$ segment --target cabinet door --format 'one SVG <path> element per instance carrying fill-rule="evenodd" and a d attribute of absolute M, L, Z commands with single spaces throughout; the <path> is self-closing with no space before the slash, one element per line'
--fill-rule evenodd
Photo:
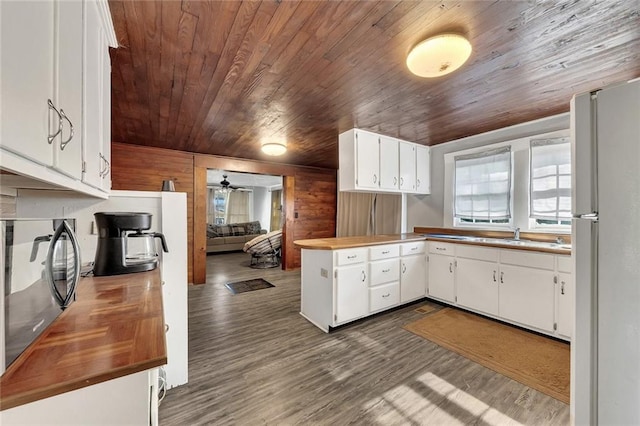
<path fill-rule="evenodd" d="M 63 130 L 60 136 L 56 138 L 53 145 L 55 168 L 64 173 L 79 180 L 82 176 L 82 76 L 83 5 L 82 1 L 57 1 L 56 5 L 57 11 L 56 27 L 57 41 L 57 84 L 58 94 L 55 102 L 69 120 L 63 120 Z M 73 125 L 73 136 L 70 132 Z"/>
<path fill-rule="evenodd" d="M 572 338 L 574 325 L 574 302 L 575 298 L 573 276 L 568 273 L 560 273 L 558 277 L 558 309 L 557 330 L 558 334 L 568 338 Z"/>
<path fill-rule="evenodd" d="M 102 176 L 106 168 L 106 164 L 102 157 L 103 137 L 103 98 L 102 93 L 104 88 L 103 83 L 103 50 L 108 48 L 105 42 L 97 3 L 89 1 L 85 3 L 84 46 L 84 109 L 83 124 L 84 128 L 83 141 L 84 148 L 83 153 L 84 168 L 83 181 L 97 188 L 102 188 Z"/>
<path fill-rule="evenodd" d="M 529 326 L 553 333 L 554 317 L 554 272 L 546 270 L 502 264 L 500 268 L 499 311 L 501 317 Z"/>
<path fill-rule="evenodd" d="M 336 324 L 362 317 L 368 314 L 369 303 L 368 300 L 368 278 L 365 269 L 365 264 L 359 264 L 359 265 L 337 268 L 335 289 L 336 293 L 335 300 L 335 322 Z"/>
<path fill-rule="evenodd" d="M 48 141 L 51 125 L 52 135 L 58 127 L 58 119 L 54 112 L 49 110 L 48 99 L 54 100 L 54 66 L 54 2 L 13 1 L 0 1 L 0 59 L 1 67 L 0 108 L 2 112 L 0 124 L 0 137 L 2 147 L 39 163 L 49 166 L 53 164 L 53 150 Z"/>
<path fill-rule="evenodd" d="M 434 297 L 453 303 L 455 302 L 454 273 L 455 269 L 455 257 L 434 254 L 430 254 L 429 257 L 428 280 L 428 295 Z"/>
<path fill-rule="evenodd" d="M 399 141 L 399 154 L 400 190 L 406 192 L 415 192 L 416 188 L 416 151 L 415 144 L 407 142 Z"/>
<path fill-rule="evenodd" d="M 423 255 L 419 255 L 415 256 L 409 256 L 401 258 L 400 300 L 402 303 L 424 297 L 426 293 L 426 282 L 427 278 L 426 261 L 426 257 Z"/>
<path fill-rule="evenodd" d="M 499 287 L 498 281 L 499 277 L 499 271 L 498 264 L 494 262 L 462 258 L 457 258 L 456 281 L 457 301 L 459 305 L 493 315 L 498 315 Z"/>
<path fill-rule="evenodd" d="M 430 194 L 430 149 L 428 146 L 416 145 L 416 192 L 420 194 Z"/>
<path fill-rule="evenodd" d="M 379 159 L 379 140 L 377 135 L 372 133 L 356 130 L 356 186 L 360 188 L 366 188 L 375 189 L 379 188 Z"/>
<path fill-rule="evenodd" d="M 399 155 L 398 140 L 384 136 L 380 136 L 380 188 L 391 190 L 398 190 L 399 186 Z"/>
<path fill-rule="evenodd" d="M 107 192 L 111 190 L 111 68 L 108 44 L 103 32 L 102 69 L 102 73 L 101 77 L 102 81 L 102 104 L 101 102 L 102 112 L 101 122 L 102 126 L 102 138 L 101 145 L 102 160 L 104 164 L 104 172 L 101 176 L 101 189 Z"/>

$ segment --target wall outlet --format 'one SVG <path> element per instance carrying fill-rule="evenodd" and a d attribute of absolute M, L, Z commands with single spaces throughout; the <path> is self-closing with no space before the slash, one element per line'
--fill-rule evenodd
<path fill-rule="evenodd" d="M 328 278 L 328 270 L 324 268 L 321 268 L 321 272 L 320 270 L 321 277 Z"/>

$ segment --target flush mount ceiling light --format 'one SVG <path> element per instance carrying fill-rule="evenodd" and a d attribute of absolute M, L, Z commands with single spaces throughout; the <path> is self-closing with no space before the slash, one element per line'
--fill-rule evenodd
<path fill-rule="evenodd" d="M 261 148 L 264 153 L 271 156 L 277 156 L 282 155 L 286 152 L 287 148 L 286 147 L 286 143 L 282 141 L 275 141 L 271 140 L 263 143 Z"/>
<path fill-rule="evenodd" d="M 410 51 L 406 62 L 410 71 L 417 76 L 431 78 L 445 75 L 454 71 L 464 64 L 470 56 L 472 49 L 471 45 L 467 39 L 460 35 L 449 33 L 435 36 L 427 39 L 419 43 Z"/>

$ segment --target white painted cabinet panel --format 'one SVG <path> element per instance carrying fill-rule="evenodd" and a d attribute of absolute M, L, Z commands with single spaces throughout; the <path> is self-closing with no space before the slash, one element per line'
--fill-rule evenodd
<path fill-rule="evenodd" d="M 403 303 L 425 297 L 426 293 L 427 275 L 427 266 L 426 257 L 423 255 L 415 255 L 411 256 L 405 256 L 401 258 L 400 296 L 400 302 Z"/>
<path fill-rule="evenodd" d="M 567 338 L 571 339 L 573 335 L 575 306 L 575 296 L 574 283 L 572 275 L 568 273 L 558 273 L 557 296 L 558 302 L 557 325 L 557 330 L 558 334 Z"/>
<path fill-rule="evenodd" d="M 370 275 L 370 285 L 373 286 L 390 282 L 398 281 L 400 278 L 400 261 L 396 258 L 386 260 L 374 261 L 369 263 Z"/>
<path fill-rule="evenodd" d="M 2 147 L 45 166 L 53 166 L 53 147 L 48 141 L 48 135 L 56 131 L 58 124 L 57 116 L 49 109 L 48 100 L 54 100 L 54 26 L 55 6 L 54 2 L 12 1 L 0 1 L 0 60 L 1 72 L 0 103 L 1 119 L 0 139 Z"/>
<path fill-rule="evenodd" d="M 399 153 L 398 140 L 396 139 L 385 136 L 379 136 L 380 168 L 380 180 L 379 185 L 381 189 L 390 190 L 399 190 Z"/>
<path fill-rule="evenodd" d="M 464 258 L 457 257 L 456 279 L 457 301 L 459 305 L 483 312 L 492 315 L 498 315 L 498 299 L 499 285 L 498 281 L 499 273 L 499 266 L 497 262 Z"/>
<path fill-rule="evenodd" d="M 499 280 L 500 284 L 499 297 L 499 308 L 500 316 L 513 321 L 550 332 L 554 332 L 554 271 L 545 270 L 519 266 L 501 264 Z"/>
<path fill-rule="evenodd" d="M 356 179 L 356 185 L 361 188 L 375 189 L 379 188 L 379 177 L 380 179 L 379 164 L 380 160 L 379 153 L 379 144 L 377 135 L 368 132 L 356 131 L 356 162 L 357 166 Z"/>
<path fill-rule="evenodd" d="M 428 277 L 428 295 L 448 302 L 455 303 L 455 257 L 446 255 L 434 254 L 429 254 Z"/>
<path fill-rule="evenodd" d="M 369 290 L 370 294 L 370 313 L 374 313 L 386 309 L 390 308 L 398 304 L 400 300 L 400 291 L 398 282 L 394 282 L 374 287 Z"/>
<path fill-rule="evenodd" d="M 400 176 L 399 187 L 400 191 L 405 192 L 416 192 L 416 144 L 400 141 L 399 144 L 399 172 Z"/>
<path fill-rule="evenodd" d="M 368 280 L 365 264 L 358 264 L 358 265 L 336 268 L 336 278 L 335 287 L 336 291 L 335 302 L 335 323 L 342 323 L 368 315 L 369 310 L 368 291 Z"/>
<path fill-rule="evenodd" d="M 428 146 L 420 145 L 416 145 L 416 192 L 419 194 L 431 194 L 430 169 L 430 149 Z"/>

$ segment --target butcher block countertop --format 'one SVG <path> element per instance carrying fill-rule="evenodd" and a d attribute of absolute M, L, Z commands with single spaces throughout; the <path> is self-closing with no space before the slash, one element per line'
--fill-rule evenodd
<path fill-rule="evenodd" d="M 298 248 L 304 249 L 327 250 L 335 250 L 349 248 L 365 247 L 383 244 L 401 243 L 415 241 L 423 241 L 427 239 L 422 235 L 415 233 L 407 233 L 403 234 L 395 234 L 367 236 L 344 237 L 300 240 L 294 241 L 294 245 Z"/>
<path fill-rule="evenodd" d="M 149 272 L 128 274 L 108 277 L 91 277 L 80 279 L 75 300 L 6 371 L 0 380 L 0 410 L 7 409 L 166 364 L 167 360 L 160 274 L 159 269 Z"/>

